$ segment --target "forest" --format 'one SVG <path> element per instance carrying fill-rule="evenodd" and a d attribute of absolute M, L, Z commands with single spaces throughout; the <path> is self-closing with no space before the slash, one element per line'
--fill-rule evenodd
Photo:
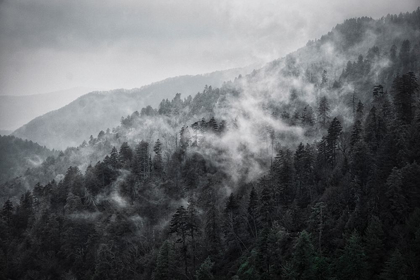
<path fill-rule="evenodd" d="M 343 279 L 420 279 L 420 94 L 419 89 L 420 61 L 420 8 L 411 13 L 388 16 L 378 20 L 360 18 L 348 20 L 318 40 L 309 42 L 306 47 L 247 75 L 239 76 L 217 88 L 206 86 L 203 91 L 183 99 L 178 92 L 172 100 L 164 99 L 157 108 L 145 107 L 121 119 L 120 125 L 91 137 L 78 146 L 59 152 L 54 151 L 40 164 L 2 185 L 0 229 L 0 279 L 195 279 L 199 280 L 222 279 Z M 375 32 L 375 40 L 368 39 Z"/>

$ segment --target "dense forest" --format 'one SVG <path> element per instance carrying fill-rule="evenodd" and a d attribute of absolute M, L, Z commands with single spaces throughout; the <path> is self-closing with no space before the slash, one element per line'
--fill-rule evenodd
<path fill-rule="evenodd" d="M 0 136 L 0 183 L 3 183 L 17 176 L 21 175 L 29 168 L 35 167 L 41 164 L 47 157 L 59 155 L 57 151 L 52 151 L 31 141 L 23 140 L 13 136 Z"/>
<path fill-rule="evenodd" d="M 78 146 L 49 157 L 39 166 L 27 170 L 24 177 L 8 181 L 0 218 L 0 279 L 332 279 L 420 279 L 420 104 L 418 79 L 420 74 L 420 8 L 413 13 L 386 17 L 376 21 L 369 18 L 351 19 L 338 26 L 330 33 L 295 53 L 216 88 L 209 86 L 195 96 L 182 99 L 180 94 L 162 101 L 158 108 L 146 107 L 122 119 L 120 126 L 103 131 Z M 373 31 L 378 45 L 367 44 Z M 307 57 L 318 51 L 318 60 Z M 394 31 L 399 28 L 407 31 L 403 34 Z"/>

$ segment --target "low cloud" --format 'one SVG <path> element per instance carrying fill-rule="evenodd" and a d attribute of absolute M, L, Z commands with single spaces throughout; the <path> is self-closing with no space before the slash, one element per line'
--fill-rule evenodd
<path fill-rule="evenodd" d="M 329 31 L 336 24 L 349 17 L 364 16 L 380 17 L 389 13 L 412 11 L 419 5 L 416 0 L 399 1 L 395 0 L 375 1 L 316 1 L 302 0 L 293 2 L 268 0 L 260 2 L 228 1 L 129 1 L 111 1 L 17 0 L 0 2 L 0 94 L 26 94 L 44 92 L 79 86 L 109 88 L 133 88 L 171 76 L 202 73 L 268 61 L 280 57 Z"/>

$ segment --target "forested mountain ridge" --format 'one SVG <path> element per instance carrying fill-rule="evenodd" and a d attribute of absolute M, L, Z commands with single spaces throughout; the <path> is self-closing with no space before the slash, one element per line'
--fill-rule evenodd
<path fill-rule="evenodd" d="M 118 125 L 121 116 L 126 116 L 138 109 L 147 106 L 157 106 L 162 99 L 167 98 L 171 98 L 178 92 L 188 95 L 194 95 L 203 88 L 206 84 L 220 86 L 225 80 L 229 80 L 242 73 L 248 73 L 247 67 L 246 67 L 241 69 L 233 69 L 192 76 L 182 76 L 170 78 L 136 89 L 128 90 L 120 89 L 109 91 L 97 91 L 86 94 L 75 100 L 69 104 L 61 108 L 50 112 L 36 118 L 14 131 L 12 134 L 17 137 L 34 141 L 51 149 L 59 149 L 63 150 L 69 147 L 77 146 L 92 134 L 96 134 L 109 127 L 114 127 Z M 65 122 L 65 126 L 61 125 Z"/>
<path fill-rule="evenodd" d="M 13 136 L 0 136 L 0 183 L 3 183 L 17 176 L 23 175 L 28 168 L 37 167 L 49 156 L 57 156 L 59 152 L 48 150 L 48 149 L 30 141 L 20 139 Z"/>
<path fill-rule="evenodd" d="M 365 47 L 359 54 L 360 44 L 353 45 L 342 53 L 329 41 L 318 51 L 322 64 L 307 63 L 298 52 L 250 74 L 226 83 L 220 88 L 207 87 L 193 98 L 182 99 L 180 95 L 171 100 L 163 100 L 157 108 L 147 107 L 121 120 L 121 125 L 98 135 L 76 148 L 71 148 L 39 167 L 28 171 L 29 180 L 42 182 L 23 195 L 18 203 L 9 201 L 4 204 L 0 226 L 3 276 L 13 279 L 29 278 L 111 279 L 262 279 L 418 279 L 420 256 L 420 189 L 419 145 L 420 119 L 418 78 L 420 74 L 415 45 L 419 40 L 420 9 L 410 14 L 390 17 L 391 27 L 395 18 L 407 29 L 406 34 L 389 45 Z M 63 180 L 50 181 L 64 170 Z"/>

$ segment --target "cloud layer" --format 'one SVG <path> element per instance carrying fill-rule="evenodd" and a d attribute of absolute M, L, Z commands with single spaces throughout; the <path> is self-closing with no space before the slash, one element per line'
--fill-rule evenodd
<path fill-rule="evenodd" d="M 334 1 L 330 0 L 311 1 L 307 0 L 292 1 L 276 1 L 272 0 L 258 1 L 207 1 L 197 0 L 175 1 L 171 0 L 141 1 L 128 0 L 116 1 L 15 0 L 0 2 L 0 94 L 18 95 L 53 91 L 78 86 L 109 88 L 129 88 L 136 87 L 171 76 L 186 74 L 195 74 L 265 62 L 280 57 L 331 30 L 333 26 L 349 17 L 366 16 L 377 18 L 389 14 L 415 10 L 419 3 L 415 0 Z"/>

